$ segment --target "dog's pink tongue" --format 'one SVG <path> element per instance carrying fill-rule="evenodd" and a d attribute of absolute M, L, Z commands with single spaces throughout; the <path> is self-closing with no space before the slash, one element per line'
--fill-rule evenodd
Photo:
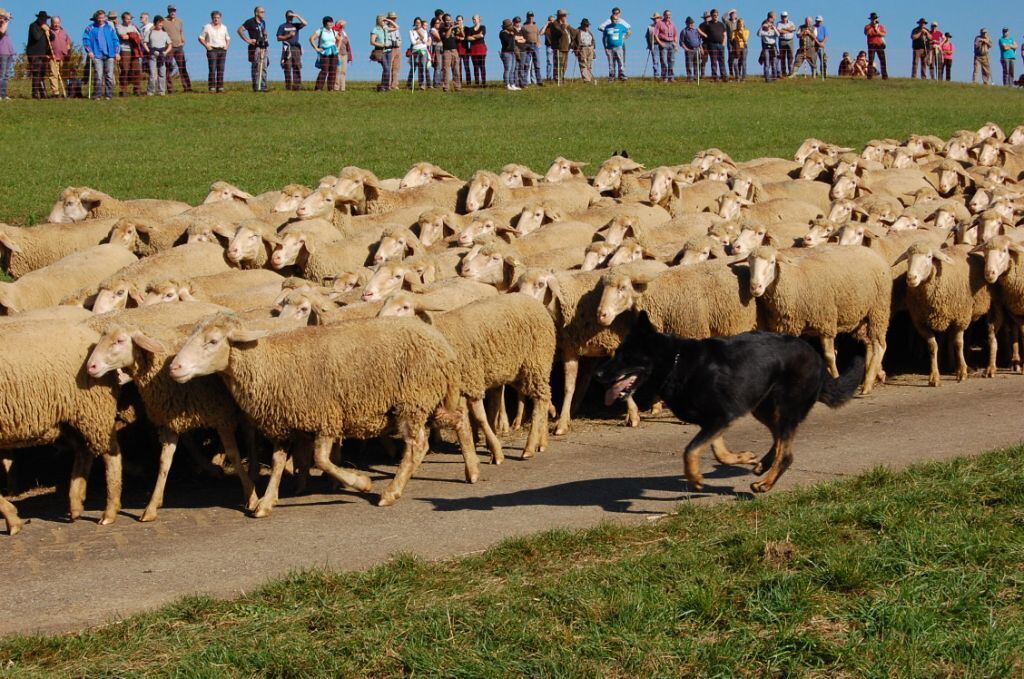
<path fill-rule="evenodd" d="M 605 399 L 605 406 L 607 407 L 612 405 L 615 401 L 619 399 L 623 392 L 631 386 L 635 380 L 635 377 L 627 377 L 616 382 L 606 390 Z"/>

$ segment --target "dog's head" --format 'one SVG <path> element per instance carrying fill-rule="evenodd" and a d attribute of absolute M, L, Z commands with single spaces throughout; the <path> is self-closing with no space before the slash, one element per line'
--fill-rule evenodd
<path fill-rule="evenodd" d="M 618 400 L 624 400 L 632 396 L 639 407 L 644 410 L 652 406 L 657 398 L 657 385 L 651 383 L 650 378 L 655 371 L 655 357 L 661 349 L 662 336 L 652 324 L 646 312 L 641 312 L 637 322 L 633 329 L 616 351 L 614 356 L 603 364 L 596 373 L 596 377 L 600 383 L 607 385 L 605 396 L 605 403 L 607 407 Z"/>

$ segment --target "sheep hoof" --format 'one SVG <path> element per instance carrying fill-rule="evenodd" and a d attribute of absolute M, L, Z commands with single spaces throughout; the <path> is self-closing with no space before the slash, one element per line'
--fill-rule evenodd
<path fill-rule="evenodd" d="M 252 514 L 253 518 L 265 518 L 271 515 L 272 510 L 271 506 L 260 503 Z"/>
<path fill-rule="evenodd" d="M 372 489 L 372 480 L 368 477 L 359 474 L 358 479 L 358 484 L 353 485 L 349 486 L 356 491 L 365 492 L 370 492 Z"/>
<path fill-rule="evenodd" d="M 1015 374 L 1021 374 L 1024 369 L 1024 364 L 1015 361 L 1012 365 L 1012 369 Z"/>
<path fill-rule="evenodd" d="M 142 515 L 139 520 L 141 522 L 150 522 L 156 520 L 157 516 L 157 510 L 153 509 L 147 508 Z"/>
<path fill-rule="evenodd" d="M 521 429 L 522 425 L 522 421 L 518 419 L 513 421 L 511 425 L 511 431 L 518 431 Z"/>
<path fill-rule="evenodd" d="M 626 421 L 626 425 L 631 428 L 638 428 L 640 425 L 640 418 L 637 416 L 627 416 Z"/>
<path fill-rule="evenodd" d="M 495 456 L 491 456 L 490 463 L 495 466 L 500 465 L 504 462 L 504 457 L 503 455 L 499 457 Z"/>
<path fill-rule="evenodd" d="M 18 534 L 23 528 L 24 522 L 20 520 L 14 521 L 7 521 L 8 528 L 8 532 L 9 536 L 13 536 Z"/>
<path fill-rule="evenodd" d="M 393 506 L 400 496 L 391 495 L 385 492 L 380 498 L 378 502 L 378 506 L 383 507 Z"/>
<path fill-rule="evenodd" d="M 536 453 L 536 451 L 532 449 L 524 449 L 522 456 L 522 459 L 530 459 L 534 457 Z"/>
<path fill-rule="evenodd" d="M 765 481 L 758 481 L 751 483 L 750 487 L 753 493 L 764 493 L 770 491 L 773 486 Z"/>
<path fill-rule="evenodd" d="M 941 381 L 939 376 L 932 375 L 929 379 L 929 386 L 933 387 L 937 387 L 941 386 Z"/>
<path fill-rule="evenodd" d="M 479 479 L 479 471 L 470 472 L 470 471 L 466 469 L 465 476 L 467 483 L 471 484 L 475 484 Z"/>
<path fill-rule="evenodd" d="M 558 436 L 563 436 L 568 433 L 569 427 L 566 425 L 559 425 L 552 431 L 553 435 Z"/>
<path fill-rule="evenodd" d="M 879 370 L 876 376 L 876 382 L 880 384 L 886 384 L 887 380 L 887 375 L 885 371 Z"/>
<path fill-rule="evenodd" d="M 985 371 L 984 376 L 987 378 L 994 378 L 997 373 L 996 367 L 988 367 Z"/>
<path fill-rule="evenodd" d="M 703 479 L 699 477 L 698 478 L 688 479 L 689 484 L 694 492 L 702 492 L 704 488 Z"/>
<path fill-rule="evenodd" d="M 114 523 L 117 515 L 111 516 L 104 515 L 99 522 L 99 525 L 104 526 L 110 525 Z"/>
<path fill-rule="evenodd" d="M 965 371 L 958 371 L 957 375 L 956 376 L 956 380 L 958 383 L 968 379 L 968 373 Z"/>

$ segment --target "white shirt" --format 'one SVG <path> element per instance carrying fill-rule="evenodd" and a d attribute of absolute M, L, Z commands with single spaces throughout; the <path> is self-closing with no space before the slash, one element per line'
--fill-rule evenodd
<path fill-rule="evenodd" d="M 425 51 L 430 44 L 430 39 L 429 32 L 424 29 L 411 29 L 409 33 L 410 37 L 410 42 L 412 49 L 419 51 Z"/>
<path fill-rule="evenodd" d="M 222 23 L 218 26 L 214 26 L 211 22 L 203 27 L 200 37 L 205 41 L 207 48 L 213 48 L 228 49 L 229 37 L 227 26 Z"/>

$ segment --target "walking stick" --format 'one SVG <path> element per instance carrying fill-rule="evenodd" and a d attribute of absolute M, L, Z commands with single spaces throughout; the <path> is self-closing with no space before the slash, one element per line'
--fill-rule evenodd
<path fill-rule="evenodd" d="M 87 58 L 87 68 L 88 86 L 87 90 L 89 99 L 93 98 L 92 97 L 93 82 L 92 67 L 92 58 Z"/>
<path fill-rule="evenodd" d="M 64 98 L 66 98 L 66 93 L 60 71 L 59 65 L 57 70 L 58 86 L 58 93 Z M 46 39 L 48 50 L 52 59 L 54 57 L 52 45 L 48 31 L 44 31 L 44 35 Z M 57 63 L 55 59 L 53 63 Z"/>
<path fill-rule="evenodd" d="M 257 90 L 262 92 L 264 83 L 264 71 L 266 63 L 266 53 L 265 48 L 258 48 L 257 53 L 260 60 L 259 65 L 257 85 Z"/>
<path fill-rule="evenodd" d="M 651 61 L 652 57 L 652 50 L 648 49 L 647 52 L 647 56 L 645 59 L 645 63 L 643 68 L 641 77 L 642 79 L 646 76 L 646 72 L 647 64 Z"/>

